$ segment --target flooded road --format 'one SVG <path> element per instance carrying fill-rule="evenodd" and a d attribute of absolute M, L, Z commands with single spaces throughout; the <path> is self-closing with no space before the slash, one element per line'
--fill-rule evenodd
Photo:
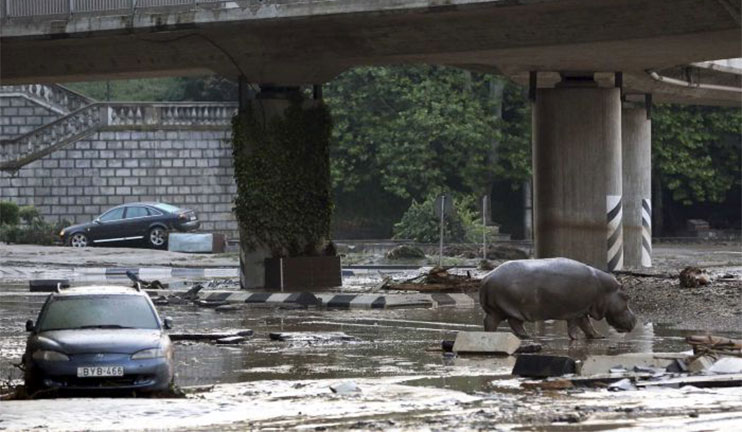
<path fill-rule="evenodd" d="M 161 315 L 173 317 L 175 333 L 252 329 L 255 335 L 245 343 L 233 346 L 191 342 L 175 342 L 176 382 L 182 387 L 213 386 L 209 391 L 193 393 L 185 399 L 71 399 L 0 402 L 0 430 L 117 430 L 184 429 L 193 430 L 296 429 L 425 430 L 688 430 L 738 430 L 742 425 L 742 391 L 738 388 L 715 389 L 679 388 L 615 393 L 599 389 L 556 391 L 523 390 L 521 380 L 510 376 L 514 357 L 454 356 L 440 352 L 440 341 L 453 339 L 457 331 L 481 330 L 482 313 L 479 307 L 423 309 L 348 310 L 252 308 L 232 313 L 184 305 L 159 307 Z M 677 352 L 689 349 L 682 338 L 692 332 L 676 330 L 644 319 L 630 334 L 618 334 L 601 322 L 595 326 L 607 339 L 569 341 L 564 322 L 548 322 L 526 326 L 546 354 L 568 355 L 581 360 L 589 355 L 646 352 Z M 19 362 L 25 342 L 24 322 L 35 318 L 45 296 L 26 293 L 27 286 L 5 286 L 0 295 L 0 377 L 19 380 L 22 373 L 11 365 Z M 269 337 L 270 332 L 344 332 L 355 340 L 331 340 L 273 341 Z M 349 383 L 360 391 L 335 395 L 329 386 Z M 741 333 L 714 333 L 739 338 Z"/>

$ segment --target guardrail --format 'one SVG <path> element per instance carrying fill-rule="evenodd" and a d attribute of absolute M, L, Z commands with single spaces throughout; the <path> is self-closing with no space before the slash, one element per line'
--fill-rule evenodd
<path fill-rule="evenodd" d="M 196 8 L 202 5 L 213 5 L 221 3 L 230 3 L 234 0 L 0 0 L 0 18 L 25 18 L 66 15 L 101 13 L 135 13 L 139 10 L 155 8 L 184 7 Z"/>

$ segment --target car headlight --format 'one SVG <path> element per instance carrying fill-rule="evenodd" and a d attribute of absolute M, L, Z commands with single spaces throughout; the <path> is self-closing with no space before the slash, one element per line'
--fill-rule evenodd
<path fill-rule="evenodd" d="M 63 230 L 60 231 L 59 236 L 62 237 L 64 236 L 65 232 L 64 228 Z"/>
<path fill-rule="evenodd" d="M 71 359 L 65 354 L 57 351 L 45 350 L 36 350 L 32 355 L 32 359 L 39 361 L 68 361 Z"/>
<path fill-rule="evenodd" d="M 156 358 L 165 357 L 164 351 L 160 348 L 153 348 L 139 351 L 135 353 L 130 358 L 134 360 L 145 359 L 151 359 Z"/>

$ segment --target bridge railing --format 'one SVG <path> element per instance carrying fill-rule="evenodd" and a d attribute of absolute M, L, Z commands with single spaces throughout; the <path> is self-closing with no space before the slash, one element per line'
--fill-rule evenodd
<path fill-rule="evenodd" d="M 135 13 L 140 10 L 152 8 L 177 7 L 197 8 L 201 5 L 212 5 L 231 2 L 234 0 L 0 0 L 0 18 L 26 18 L 48 16 L 100 13 Z"/>

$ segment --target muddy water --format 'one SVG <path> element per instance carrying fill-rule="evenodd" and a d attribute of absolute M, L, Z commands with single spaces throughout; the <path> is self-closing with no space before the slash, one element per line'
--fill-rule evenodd
<path fill-rule="evenodd" d="M 206 343 L 176 342 L 176 381 L 183 386 L 279 379 L 313 379 L 418 375 L 447 375 L 456 370 L 455 375 L 470 374 L 488 376 L 506 375 L 512 366 L 512 359 L 491 357 L 449 357 L 438 350 L 441 340 L 454 338 L 457 331 L 481 329 L 482 314 L 479 308 L 401 309 L 397 310 L 294 310 L 256 309 L 228 313 L 186 305 L 160 307 L 160 315 L 173 317 L 176 332 L 228 331 L 251 328 L 256 334 L 246 343 L 234 346 L 222 346 Z M 591 354 L 615 354 L 631 352 L 662 352 L 687 350 L 683 338 L 687 334 L 658 324 L 640 323 L 634 331 L 625 335 L 617 333 L 600 321 L 595 327 L 608 338 L 595 341 L 570 341 L 566 336 L 566 325 L 562 322 L 547 322 L 527 325 L 527 329 L 537 342 L 543 345 L 543 353 L 568 355 L 581 360 Z M 11 365 L 20 361 L 26 338 L 24 327 L 26 319 L 35 319 L 44 299 L 44 295 L 30 295 L 15 288 L 0 296 L 0 377 L 20 378 L 20 372 Z M 342 332 L 355 337 L 358 341 L 282 342 L 269 340 L 268 333 L 281 332 Z M 484 380 L 464 381 L 437 384 L 461 390 L 475 391 Z M 504 323 L 500 330 L 508 331 Z"/>

